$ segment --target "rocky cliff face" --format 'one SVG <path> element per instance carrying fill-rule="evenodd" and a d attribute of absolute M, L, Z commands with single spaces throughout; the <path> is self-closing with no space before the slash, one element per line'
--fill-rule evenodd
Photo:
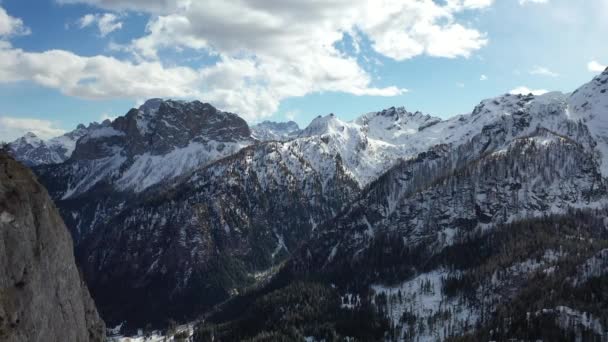
<path fill-rule="evenodd" d="M 68 231 L 46 191 L 36 180 L 29 170 L 4 153 L 0 151 L 0 275 L 0 340 L 13 342 L 52 341 L 101 341 L 105 339 L 104 323 L 99 317 L 86 286 L 81 279 L 74 259 L 72 241 Z"/>

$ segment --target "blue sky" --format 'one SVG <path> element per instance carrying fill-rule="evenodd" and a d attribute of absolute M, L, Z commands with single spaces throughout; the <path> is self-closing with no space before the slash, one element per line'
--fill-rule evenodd
<path fill-rule="evenodd" d="M 240 114 L 252 123 L 267 119 L 281 121 L 292 119 L 304 127 L 313 117 L 333 112 L 347 121 L 363 113 L 393 106 L 401 106 L 443 117 L 470 112 L 482 99 L 513 91 L 571 91 L 588 81 L 608 63 L 608 21 L 608 0 L 374 0 L 297 1 L 293 0 L 211 0 L 200 2 L 184 0 L 0 0 L 0 140 L 11 140 L 30 130 L 46 138 L 74 128 L 78 123 L 87 123 L 123 114 L 149 97 L 197 99 Z"/>

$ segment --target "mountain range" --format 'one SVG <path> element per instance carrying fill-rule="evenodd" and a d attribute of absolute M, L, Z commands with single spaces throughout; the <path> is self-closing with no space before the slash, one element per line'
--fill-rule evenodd
<path fill-rule="evenodd" d="M 208 103 L 153 99 L 111 122 L 91 125 L 46 142 L 29 134 L 8 145 L 16 158 L 31 166 L 55 202 L 74 239 L 78 264 L 105 321 L 110 326 L 163 326 L 170 319 L 188 321 L 205 314 L 208 320 L 200 326 L 198 337 L 211 333 L 229 340 L 252 339 L 268 333 L 291 340 L 297 338 L 355 337 L 359 339 L 469 340 L 543 337 L 545 324 L 566 336 L 602 338 L 608 326 L 608 313 L 596 296 L 605 296 L 608 268 L 606 208 L 608 167 L 608 70 L 570 94 L 505 95 L 483 101 L 469 114 L 443 119 L 395 107 L 363 115 L 348 123 L 331 114 L 317 117 L 303 130 L 294 123 L 264 122 L 251 127 L 236 114 L 220 111 Z M 305 302 L 320 313 L 313 318 L 281 324 L 258 320 L 280 310 L 307 317 L 290 299 L 307 292 L 329 298 L 327 303 Z M 326 331 L 311 323 L 320 317 L 326 322 Z M 538 290 L 543 280 L 556 296 Z M 364 334 L 356 329 L 361 320 L 370 325 Z"/>

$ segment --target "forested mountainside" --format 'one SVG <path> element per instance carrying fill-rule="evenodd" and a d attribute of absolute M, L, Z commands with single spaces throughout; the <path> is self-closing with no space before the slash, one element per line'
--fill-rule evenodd
<path fill-rule="evenodd" d="M 31 171 L 12 158 L 4 150 L 0 151 L 0 341 L 17 342 L 105 341 L 105 324 L 100 318 L 86 285 L 81 278 L 74 258 L 72 241 L 69 233 L 44 187 L 37 182 Z"/>
<path fill-rule="evenodd" d="M 278 265 L 307 238 L 316 225 L 334 215 L 353 199 L 358 189 L 357 184 L 345 174 L 340 159 L 332 160 L 332 174 L 327 169 L 323 175 L 292 151 L 277 143 L 268 143 L 250 147 L 194 173 L 178 185 L 160 194 L 153 191 L 138 202 L 132 202 L 117 215 L 101 225 L 82 241 L 78 249 L 81 260 L 86 260 L 83 271 L 106 319 L 118 322 L 126 316 L 139 323 L 149 322 L 164 323 L 166 317 L 185 319 L 226 299 L 244 287 L 252 285 L 274 266 Z"/>
<path fill-rule="evenodd" d="M 490 230 L 473 232 L 437 253 L 422 258 L 401 240 L 399 234 L 387 232 L 378 235 L 359 263 L 369 276 L 343 279 L 323 270 L 311 271 L 305 275 L 286 268 L 265 288 L 237 298 L 225 304 L 196 328 L 195 341 L 223 340 L 228 341 L 337 341 L 349 338 L 360 341 L 536 341 L 604 341 L 608 319 L 607 297 L 608 291 L 608 210 L 570 210 L 562 215 L 551 215 L 499 225 Z"/>
<path fill-rule="evenodd" d="M 430 262 L 472 239 L 480 243 L 513 225 L 540 224 L 538 220 L 553 218 L 558 232 L 564 215 L 574 209 L 598 223 L 606 204 L 606 164 L 608 149 L 608 70 L 571 94 L 507 95 L 482 101 L 471 113 L 443 120 L 397 107 L 366 114 L 348 123 L 332 114 L 314 119 L 304 130 L 278 134 L 276 138 L 262 138 L 239 117 L 199 102 L 153 100 L 79 139 L 70 158 L 65 163 L 39 166 L 35 170 L 56 202 L 76 241 L 77 259 L 104 318 L 112 325 L 127 321 L 127 326 L 162 325 L 169 319 L 188 320 L 209 312 L 213 306 L 239 294 L 275 302 L 278 310 L 290 308 L 301 299 L 291 291 L 337 298 L 339 306 L 332 302 L 308 303 L 328 317 L 328 331 L 365 340 L 396 336 L 431 340 L 461 337 L 475 339 L 493 324 L 502 324 L 502 333 L 511 334 L 494 310 L 496 303 L 510 303 L 524 288 L 499 285 L 495 296 L 457 297 L 452 302 L 433 290 L 443 278 L 463 277 L 466 272 Z M 556 303 L 554 307 L 540 308 L 538 324 L 546 324 L 542 309 L 559 318 L 590 314 L 586 307 Z M 382 309 L 395 290 L 411 310 L 415 297 L 425 299 L 403 318 L 406 304 L 396 309 Z M 294 311 L 298 333 L 309 337 L 307 328 L 319 325 Z M 448 311 L 451 329 L 428 323 Z M 247 322 L 248 318 L 237 313 L 223 316 L 223 321 Z M 357 335 L 344 327 L 361 326 L 367 316 L 370 324 Z M 277 327 L 256 321 L 250 324 L 283 334 Z M 256 310 L 272 310 L 262 303 L 250 313 L 256 319 Z M 249 327 L 251 339 L 263 332 Z M 521 263 L 531 254 L 513 255 Z M 601 325 L 604 313 L 594 311 Z M 466 283 L 476 289 L 487 284 Z M 597 230 L 600 241 L 603 227 L 588 228 Z M 474 302 L 485 298 L 494 300 L 486 303 Z M 492 261 L 483 255 L 480 264 Z M 545 259 L 555 259 L 554 250 Z M 527 278 L 535 272 L 522 271 Z M 424 282 L 424 289 L 413 286 Z"/>

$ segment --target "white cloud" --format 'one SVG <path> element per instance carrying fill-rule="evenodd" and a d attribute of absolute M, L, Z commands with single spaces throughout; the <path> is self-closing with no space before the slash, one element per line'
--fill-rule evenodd
<path fill-rule="evenodd" d="M 323 61 L 330 68 L 335 65 L 333 74 L 314 67 L 314 61 L 310 61 L 307 66 L 301 66 L 310 73 L 308 79 L 287 77 L 274 67 L 281 68 L 289 66 L 268 64 L 259 67 L 250 60 L 225 58 L 219 63 L 213 66 L 198 70 L 186 67 L 165 67 L 159 62 L 149 62 L 133 63 L 102 56 L 84 57 L 63 50 L 53 50 L 40 53 L 26 52 L 8 45 L 0 47 L 0 82 L 11 82 L 29 80 L 44 86 L 58 89 L 66 95 L 92 99 L 123 98 L 173 97 L 182 98 L 199 98 L 213 103 L 221 108 L 237 112 L 247 118 L 252 119 L 271 115 L 278 108 L 280 100 L 287 97 L 304 95 L 312 91 L 343 91 L 358 95 L 393 96 L 407 91 L 396 87 L 376 88 L 367 86 L 370 81 L 367 75 L 360 70 L 354 62 L 344 63 L 338 60 Z M 263 86 L 264 80 L 272 82 L 272 86 Z"/>
<path fill-rule="evenodd" d="M 18 138 L 29 132 L 32 132 L 42 139 L 46 139 L 58 136 L 64 134 L 65 130 L 58 128 L 52 121 L 28 118 L 4 116 L 0 116 L 0 141 L 9 142 Z"/>
<path fill-rule="evenodd" d="M 295 96 L 302 96 L 312 92 L 338 91 L 361 95 L 376 95 L 389 96 L 402 94 L 404 89 L 371 87 L 372 78 L 354 58 L 335 48 L 335 44 L 343 39 L 345 34 L 350 34 L 356 42 L 363 37 L 368 38 L 374 51 L 399 62 L 420 55 L 450 58 L 468 57 L 487 43 L 485 34 L 457 22 L 455 16 L 459 11 L 489 6 L 493 1 L 482 0 L 472 1 L 453 0 L 443 6 L 431 0 L 398 1 L 394 0 L 337 0 L 330 2 L 314 2 L 263 0 L 226 1 L 213 0 L 201 2 L 193 2 L 171 13 L 160 15 L 151 20 L 147 27 L 148 34 L 132 42 L 129 48 L 142 60 L 155 60 L 161 48 L 192 48 L 221 56 L 219 63 L 203 72 L 221 85 L 210 83 L 212 97 L 223 99 L 239 108 L 253 105 L 261 115 L 275 110 L 282 99 Z M 151 12 L 159 6 L 152 8 L 140 6 L 140 10 Z M 123 1 L 122 7 L 138 5 L 131 2 L 129 6 Z M 107 1 L 100 0 L 101 6 L 108 6 Z M 238 85 L 230 90 L 230 84 Z"/>
<path fill-rule="evenodd" d="M 82 17 L 78 20 L 79 27 L 82 28 L 88 27 L 94 24 L 96 24 L 100 34 L 100 36 L 104 37 L 108 34 L 114 31 L 122 28 L 123 23 L 119 21 L 119 16 L 112 13 L 105 13 L 103 14 L 87 14 Z"/>
<path fill-rule="evenodd" d="M 520 86 L 510 91 L 509 93 L 515 95 L 521 94 L 522 95 L 526 95 L 530 94 L 537 95 L 542 95 L 548 93 L 548 91 L 544 89 L 538 89 L 534 90 L 524 86 Z"/>
<path fill-rule="evenodd" d="M 559 77 L 559 74 L 550 70 L 551 69 L 549 69 L 545 67 L 537 66 L 529 72 L 532 75 L 537 75 L 551 77 Z"/>
<path fill-rule="evenodd" d="M 153 13 L 167 12 L 179 8 L 188 4 L 192 0 L 57 0 L 58 3 L 63 4 L 74 4 L 79 3 L 92 5 L 111 10 L 129 10 Z"/>
<path fill-rule="evenodd" d="M 166 68 L 158 62 L 148 62 L 136 64 L 105 56 L 83 57 L 61 50 L 52 50 L 39 53 L 28 52 L 8 46 L 0 47 L 0 81 L 7 82 L 29 80 L 44 86 L 57 89 L 68 95 L 92 99 L 115 98 L 131 98 L 155 96 L 178 97 L 196 96 L 199 78 L 198 72 L 189 68 L 181 67 Z"/>
<path fill-rule="evenodd" d="M 26 35 L 30 33 L 30 30 L 24 25 L 22 20 L 18 18 L 14 18 L 7 13 L 4 8 L 0 7 L 0 38 L 18 35 Z"/>
<path fill-rule="evenodd" d="M 480 77 L 480 81 L 484 81 L 488 80 L 488 77 L 484 74 L 483 73 Z"/>
<path fill-rule="evenodd" d="M 330 1 L 270 0 L 210 0 L 204 1 L 172 0 L 57 0 L 61 3 L 85 3 L 113 11 L 131 10 L 151 14 L 145 34 L 120 48 L 133 52 L 135 62 L 100 56 L 82 57 L 66 51 L 55 50 L 38 53 L 33 53 L 11 48 L 0 49 L 0 81 L 31 80 L 45 86 L 56 88 L 69 95 L 90 98 L 110 98 L 115 97 L 139 99 L 151 96 L 172 97 L 196 97 L 254 120 L 272 115 L 283 99 L 321 92 L 342 92 L 356 95 L 395 96 L 408 91 L 393 86 L 375 87 L 370 73 L 358 62 L 358 58 L 335 47 L 349 34 L 358 43 L 363 39 L 368 40 L 376 53 L 400 61 L 421 55 L 449 58 L 468 57 L 487 44 L 488 40 L 485 34 L 459 20 L 457 15 L 466 10 L 480 10 L 491 5 L 494 0 L 452 0 L 442 3 L 431 0 L 336 0 Z M 218 63 L 197 69 L 186 67 L 168 67 L 158 58 L 160 49 L 185 49 L 218 56 Z M 81 25 L 87 26 L 101 23 L 101 17 L 83 17 Z M 107 33 L 116 27 L 109 24 Z M 118 20 L 108 20 L 115 25 Z"/>
<path fill-rule="evenodd" d="M 179 10 L 155 17 L 148 25 L 148 35 L 134 41 L 132 48 L 144 58 L 155 58 L 159 49 L 173 47 L 205 48 L 221 54 L 249 53 L 256 56 L 267 55 L 284 57 L 308 51 L 307 55 L 316 54 L 337 54 L 333 45 L 342 39 L 344 33 L 349 33 L 356 38 L 360 33 L 370 38 L 373 47 L 377 52 L 396 60 L 404 60 L 422 54 L 446 58 L 466 57 L 486 44 L 485 34 L 456 22 L 454 15 L 461 10 L 478 8 L 484 4 L 489 5 L 491 1 L 472 1 L 452 0 L 449 4 L 442 6 L 431 0 L 366 0 L 322 2 L 259 0 L 212 0 L 190 3 Z M 122 1 L 124 7 L 138 7 L 142 10 L 153 11 L 158 5 L 142 6 L 139 2 Z M 110 5 L 107 0 L 94 1 L 103 6 Z"/>
<path fill-rule="evenodd" d="M 519 4 L 521 5 L 532 4 L 544 4 L 549 3 L 549 0 L 519 0 Z"/>
<path fill-rule="evenodd" d="M 480 9 L 488 7 L 492 5 L 494 1 L 495 0 L 447 0 L 448 3 L 452 3 L 454 5 L 459 6 L 470 9 Z"/>
<path fill-rule="evenodd" d="M 456 86 L 459 88 L 464 88 L 465 86 L 465 84 L 460 82 L 455 84 L 457 85 Z"/>
<path fill-rule="evenodd" d="M 294 121 L 296 117 L 300 115 L 299 111 L 295 110 L 291 111 L 289 111 L 285 113 L 285 116 L 288 120 L 293 121 Z"/>
<path fill-rule="evenodd" d="M 97 19 L 96 15 L 92 14 L 86 14 L 78 20 L 78 25 L 79 23 L 80 28 L 84 28 L 89 26 L 93 24 Z"/>
<path fill-rule="evenodd" d="M 603 72 L 604 71 L 608 68 L 608 66 L 602 64 L 597 61 L 593 60 L 587 64 L 587 68 L 590 72 L 599 73 Z"/>
<path fill-rule="evenodd" d="M 106 120 L 114 121 L 119 115 L 113 115 L 105 113 L 102 113 L 99 120 L 102 122 Z"/>

